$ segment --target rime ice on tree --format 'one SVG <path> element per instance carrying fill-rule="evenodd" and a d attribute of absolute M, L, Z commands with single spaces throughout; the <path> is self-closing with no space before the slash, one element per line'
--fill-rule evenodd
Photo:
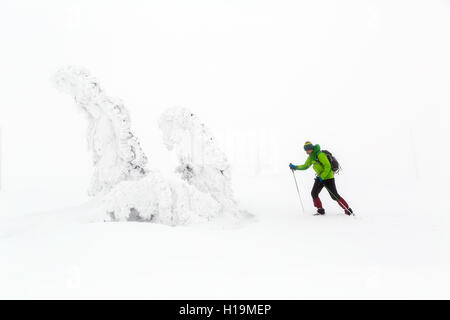
<path fill-rule="evenodd" d="M 216 147 L 214 139 L 207 129 L 189 110 L 181 108 L 172 108 L 163 113 L 159 123 L 163 133 L 163 138 L 167 148 L 176 150 L 180 161 L 177 171 L 181 174 L 181 179 L 166 179 L 157 170 L 146 170 L 147 159 L 136 137 L 131 133 L 129 115 L 122 103 L 106 96 L 95 79 L 85 69 L 70 67 L 59 70 L 53 80 L 60 90 L 73 96 L 77 105 L 86 115 L 89 121 L 88 134 L 88 144 L 93 156 L 94 172 L 89 193 L 91 195 L 102 194 L 102 211 L 108 214 L 109 218 L 114 221 L 149 221 L 174 226 L 209 221 L 219 218 L 235 222 L 248 214 L 239 210 L 233 198 L 230 182 L 230 167 L 224 154 Z"/>
<path fill-rule="evenodd" d="M 104 203 L 104 209 L 110 216 L 111 220 L 128 221 L 146 221 L 155 222 L 172 226 L 211 221 L 217 219 L 234 223 L 245 217 L 251 217 L 247 212 L 240 211 L 233 197 L 230 181 L 230 167 L 225 156 L 216 145 L 211 133 L 188 109 L 180 108 L 170 108 L 161 115 L 159 125 L 163 132 L 163 140 L 168 148 L 176 150 L 180 163 L 176 170 L 181 176 L 182 180 L 177 179 L 173 180 L 164 178 L 158 171 L 150 170 L 147 176 L 137 181 L 124 181 L 115 186 L 106 197 Z"/>
<path fill-rule="evenodd" d="M 130 118 L 127 110 L 121 101 L 114 100 L 106 95 L 100 87 L 96 79 L 90 75 L 88 71 L 82 68 L 68 67 L 58 71 L 53 79 L 58 89 L 73 96 L 76 104 L 86 115 L 89 122 L 87 135 L 88 139 L 88 145 L 93 157 L 94 171 L 88 193 L 92 196 L 108 191 L 116 184 L 121 181 L 139 178 L 145 176 L 147 159 L 141 148 L 138 139 L 130 132 Z"/>
<path fill-rule="evenodd" d="M 175 169 L 181 176 L 181 178 L 201 191 L 209 194 L 221 204 L 223 210 L 239 216 L 242 212 L 238 208 L 236 201 L 234 199 L 231 184 L 231 172 L 229 163 L 224 153 L 219 149 L 213 136 L 207 127 L 199 121 L 196 115 L 186 108 L 178 107 L 174 107 L 166 110 L 161 116 L 159 122 L 159 126 L 162 131 L 164 143 L 169 150 L 175 149 L 179 160 L 179 166 Z"/>

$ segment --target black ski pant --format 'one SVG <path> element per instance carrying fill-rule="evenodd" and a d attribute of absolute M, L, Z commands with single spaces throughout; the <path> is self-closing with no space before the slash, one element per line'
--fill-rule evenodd
<path fill-rule="evenodd" d="M 330 195 L 333 200 L 337 201 L 337 202 L 342 209 L 347 210 L 349 207 L 347 203 L 339 194 L 336 188 L 335 180 L 334 178 L 321 181 L 320 180 L 316 178 L 315 182 L 312 189 L 311 193 L 312 199 L 313 197 L 314 206 L 319 209 L 322 209 L 322 205 L 321 201 L 319 197 L 319 194 L 322 190 L 325 186 Z"/>
<path fill-rule="evenodd" d="M 327 190 L 329 193 L 332 199 L 337 201 L 341 198 L 336 188 L 335 180 L 334 178 L 321 181 L 317 178 L 316 177 L 311 193 L 313 199 L 314 199 L 319 197 L 319 193 L 321 192 L 324 186 L 326 186 Z"/>

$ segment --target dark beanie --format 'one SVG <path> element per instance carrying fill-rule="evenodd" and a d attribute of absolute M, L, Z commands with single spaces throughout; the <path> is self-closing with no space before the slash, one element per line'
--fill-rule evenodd
<path fill-rule="evenodd" d="M 306 151 L 310 150 L 314 150 L 314 146 L 310 141 L 306 141 L 304 145 L 304 150 Z"/>

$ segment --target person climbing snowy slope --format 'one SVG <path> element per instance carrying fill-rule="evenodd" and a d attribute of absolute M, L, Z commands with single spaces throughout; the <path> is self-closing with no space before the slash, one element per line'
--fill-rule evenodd
<path fill-rule="evenodd" d="M 317 175 L 310 195 L 312 196 L 314 205 L 317 209 L 317 214 L 324 215 L 325 211 L 319 198 L 319 194 L 324 187 L 326 188 L 333 200 L 337 201 L 339 205 L 343 208 L 346 215 L 352 215 L 353 211 L 346 202 L 339 194 L 336 187 L 332 165 L 327 155 L 326 151 L 321 151 L 319 144 L 314 145 L 308 140 L 304 145 L 304 149 L 308 155 L 308 157 L 303 165 L 295 165 L 290 162 L 289 167 L 292 170 L 306 170 L 312 165 Z"/>

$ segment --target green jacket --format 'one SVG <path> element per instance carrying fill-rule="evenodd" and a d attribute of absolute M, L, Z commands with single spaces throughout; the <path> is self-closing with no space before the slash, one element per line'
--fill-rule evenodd
<path fill-rule="evenodd" d="M 331 165 L 325 153 L 321 152 L 320 145 L 316 144 L 314 147 L 314 151 L 310 154 L 303 165 L 296 166 L 296 170 L 304 170 L 308 169 L 312 164 L 317 176 L 319 176 L 324 180 L 330 179 L 334 178 L 334 174 L 331 169 Z M 318 159 L 319 161 L 314 160 Z"/>

